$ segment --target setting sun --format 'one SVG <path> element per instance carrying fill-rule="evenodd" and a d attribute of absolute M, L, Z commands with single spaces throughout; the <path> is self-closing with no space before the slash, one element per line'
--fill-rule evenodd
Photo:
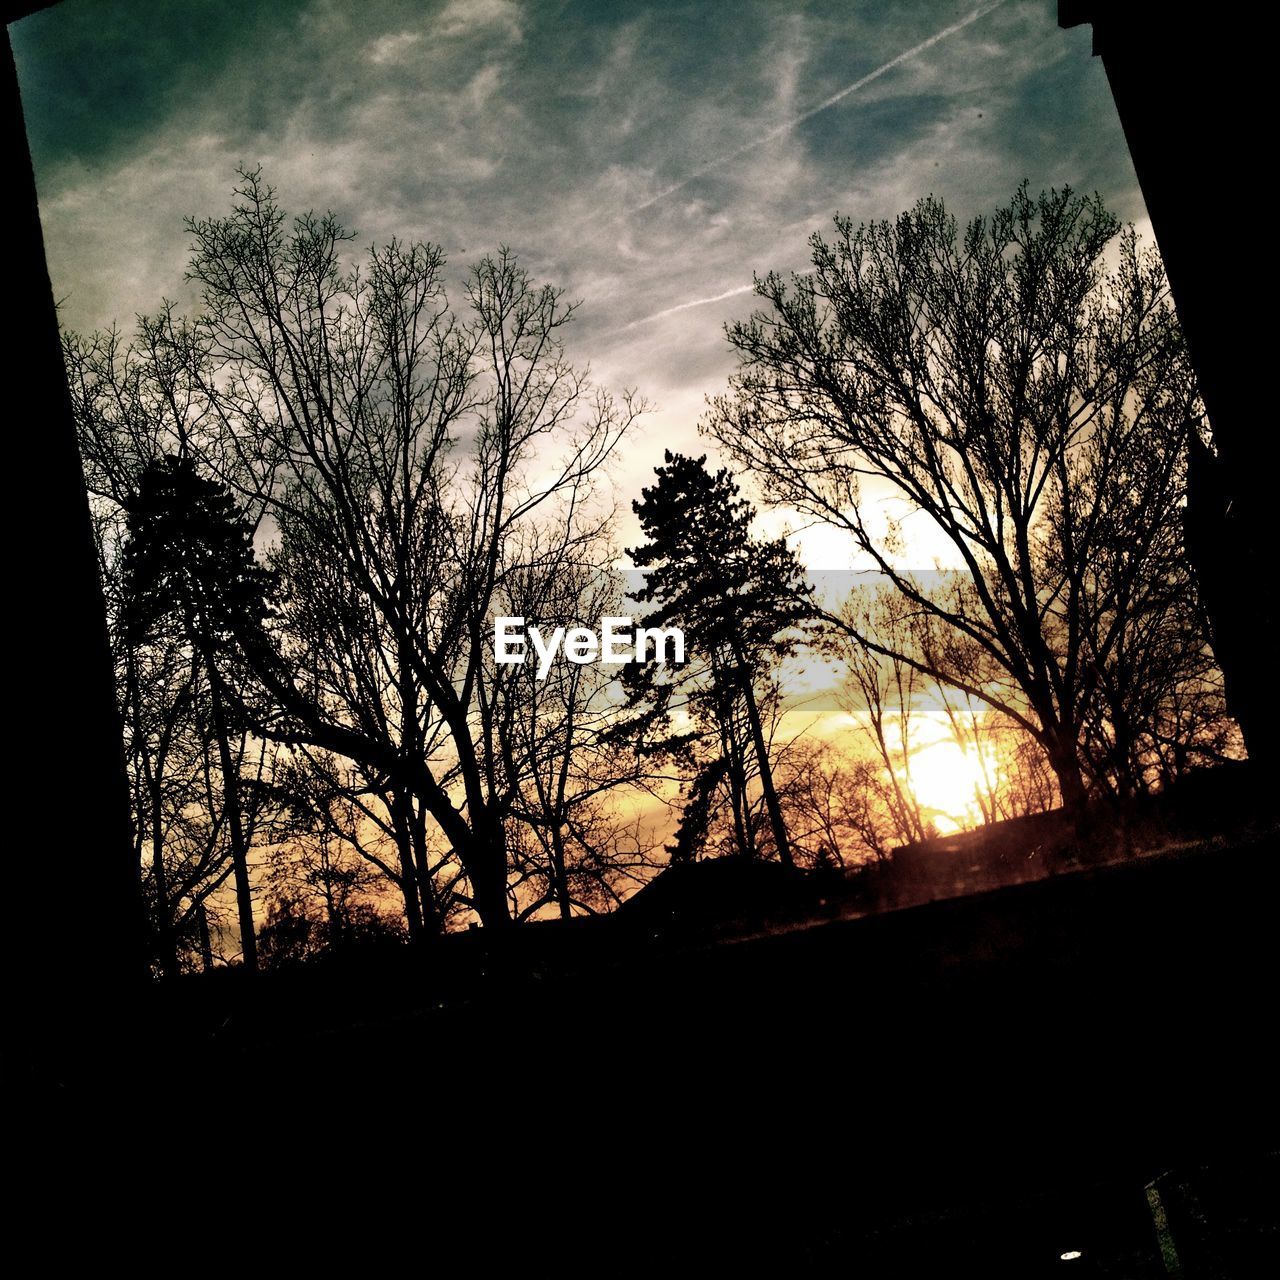
<path fill-rule="evenodd" d="M 917 801 L 943 834 L 977 825 L 983 819 L 977 795 L 989 791 L 998 777 L 995 756 L 989 751 L 983 756 L 976 747 L 963 748 L 949 735 L 912 753 L 908 781 Z"/>

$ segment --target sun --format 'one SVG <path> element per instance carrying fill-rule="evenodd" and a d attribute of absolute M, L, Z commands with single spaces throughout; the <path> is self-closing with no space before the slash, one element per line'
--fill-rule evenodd
<path fill-rule="evenodd" d="M 949 735 L 913 751 L 910 758 L 909 783 L 917 802 L 943 835 L 977 825 L 983 820 L 978 795 L 987 793 L 995 781 L 997 772 L 994 755 L 987 751 L 985 760 L 977 747 L 963 747 Z"/>

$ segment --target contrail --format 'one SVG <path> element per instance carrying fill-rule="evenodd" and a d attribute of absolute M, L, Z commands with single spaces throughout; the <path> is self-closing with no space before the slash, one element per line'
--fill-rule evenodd
<path fill-rule="evenodd" d="M 754 291 L 754 283 L 731 289 L 716 295 L 695 299 L 678 304 L 632 321 L 614 332 L 622 332 L 680 312 L 721 301 Z"/>
<path fill-rule="evenodd" d="M 964 18 L 932 35 L 811 108 L 777 126 L 753 140 L 742 145 L 693 171 L 680 181 L 660 191 L 635 207 L 631 212 L 638 212 L 680 190 L 700 177 L 728 162 L 775 139 L 869 84 L 904 62 L 929 49 L 978 20 L 1002 4 L 1005 0 L 994 1 L 978 8 Z"/>
<path fill-rule="evenodd" d="M 753 292 L 755 287 L 754 283 L 733 288 L 719 294 L 698 298 L 677 304 L 634 320 L 610 332 L 606 337 L 621 333 L 683 311 L 711 304 L 734 297 Z M 812 275 L 815 268 L 809 268 L 796 274 L 800 276 Z"/>

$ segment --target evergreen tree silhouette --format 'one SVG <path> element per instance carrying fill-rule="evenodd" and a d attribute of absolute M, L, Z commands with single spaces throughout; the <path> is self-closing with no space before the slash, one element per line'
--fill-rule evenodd
<path fill-rule="evenodd" d="M 128 538 L 124 550 L 125 631 L 129 644 L 140 645 L 165 630 L 177 627 L 204 668 L 209 687 L 210 711 L 222 775 L 225 813 L 232 856 L 244 963 L 249 970 L 258 967 L 238 764 L 231 753 L 231 718 L 237 702 L 228 682 L 239 639 L 260 633 L 269 614 L 273 575 L 255 562 L 252 533 L 227 486 L 201 476 L 189 457 L 165 456 L 151 462 L 142 473 L 127 515 Z"/>
<path fill-rule="evenodd" d="M 813 615 L 802 567 L 783 539 L 757 540 L 749 533 L 754 511 L 727 470 L 708 471 L 704 459 L 666 451 L 656 484 L 642 490 L 642 500 L 632 503 L 648 542 L 628 552 L 646 578 L 637 600 L 655 606 L 646 624 L 682 627 L 687 646 L 706 656 L 711 670 L 711 685 L 702 696 L 718 716 L 728 714 L 730 698 L 741 701 L 778 859 L 790 866 L 793 860 L 771 767 L 756 686 L 761 677 L 794 649 L 797 630 Z M 652 668 L 639 663 L 624 670 L 635 700 L 640 699 Z M 699 794 L 698 812 L 706 799 Z"/>

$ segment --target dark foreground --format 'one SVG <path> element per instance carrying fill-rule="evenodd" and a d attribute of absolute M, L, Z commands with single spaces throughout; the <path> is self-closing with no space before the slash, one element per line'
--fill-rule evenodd
<path fill-rule="evenodd" d="M 696 1274 L 788 1274 L 811 1270 L 861 1276 L 1262 1276 L 1277 1273 L 1276 984 L 1277 838 L 1264 833 L 864 917 L 813 920 L 735 940 L 670 927 L 670 913 L 637 910 L 610 922 L 464 935 L 421 957 L 394 952 L 250 981 L 231 970 L 153 992 L 142 1010 L 107 1015 L 131 1026 L 126 1045 L 105 1055 L 88 1043 L 59 1080 L 18 1082 L 27 1126 L 40 1137 L 31 1185 L 61 1195 L 60 1177 L 90 1177 L 101 1205 L 123 1150 L 146 1169 L 135 1209 L 157 1229 L 181 1221 L 165 1198 L 184 1187 L 251 1188 L 274 1205 L 268 1219 L 299 1224 L 281 1208 L 300 1196 L 308 1241 L 347 1239 L 356 1220 L 369 1248 L 389 1248 L 420 1231 L 496 1258 L 498 1249 L 596 1275 L 691 1266 Z"/>

